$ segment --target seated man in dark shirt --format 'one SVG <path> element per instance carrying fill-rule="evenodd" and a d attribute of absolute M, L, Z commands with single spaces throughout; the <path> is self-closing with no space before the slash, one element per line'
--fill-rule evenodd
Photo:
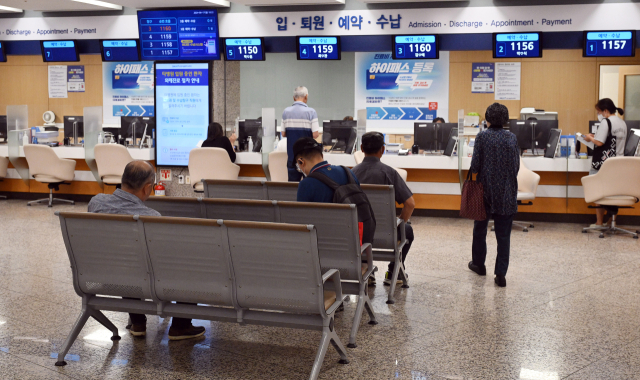
<path fill-rule="evenodd" d="M 365 155 L 363 162 L 353 168 L 353 171 L 363 184 L 393 185 L 396 203 L 404 205 L 399 218 L 408 222 L 415 207 L 415 202 L 412 193 L 402 178 L 396 170 L 380 161 L 385 149 L 384 144 L 384 138 L 382 134 L 378 132 L 370 132 L 363 135 L 361 148 Z M 413 229 L 409 223 L 405 223 L 405 230 L 407 241 L 402 250 L 402 262 L 404 262 L 414 239 Z M 393 272 L 395 266 L 392 261 L 388 266 L 388 270 L 385 276 L 384 285 L 390 285 L 390 277 Z M 397 283 L 402 283 L 400 277 Z M 398 230 L 398 237 L 402 233 Z"/>
<path fill-rule="evenodd" d="M 87 211 L 94 213 L 153 216 L 161 216 L 158 212 L 144 205 L 144 201 L 148 199 L 152 191 L 155 180 L 155 170 L 152 165 L 145 161 L 131 161 L 125 168 L 122 178 L 122 188 L 117 190 L 112 194 L 99 194 L 92 198 Z M 169 340 L 178 340 L 198 337 L 204 334 L 206 328 L 199 326 L 193 326 L 190 319 L 174 317 L 169 332 Z M 132 322 L 130 333 L 135 336 L 144 336 L 146 332 L 146 316 L 141 314 L 129 314 Z"/>

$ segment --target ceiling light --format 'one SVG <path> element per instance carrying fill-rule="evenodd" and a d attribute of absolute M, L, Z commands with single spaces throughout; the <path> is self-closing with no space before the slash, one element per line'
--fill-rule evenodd
<path fill-rule="evenodd" d="M 203 1 L 211 3 L 224 7 L 228 7 L 230 6 L 230 2 L 225 0 L 205 0 Z"/>
<path fill-rule="evenodd" d="M 15 12 L 19 13 L 23 12 L 23 9 L 14 8 L 0 5 L 0 10 L 2 10 L 11 12 Z"/>
<path fill-rule="evenodd" d="M 117 10 L 122 10 L 123 8 L 122 6 L 97 0 L 71 0 L 73 1 L 98 6 L 112 9 Z"/>

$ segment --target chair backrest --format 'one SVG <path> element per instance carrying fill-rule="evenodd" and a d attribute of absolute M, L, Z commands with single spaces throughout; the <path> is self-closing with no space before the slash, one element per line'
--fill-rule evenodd
<path fill-rule="evenodd" d="M 203 204 L 197 198 L 187 197 L 171 197 L 151 196 L 144 202 L 146 206 L 159 212 L 162 216 L 192 218 L 204 218 L 205 216 Z"/>
<path fill-rule="evenodd" d="M 265 184 L 267 195 L 267 200 L 288 201 L 297 201 L 298 182 L 266 182 Z"/>
<path fill-rule="evenodd" d="M 142 223 L 136 220 L 130 215 L 120 215 L 60 212 L 59 215 L 63 237 L 70 260 L 74 278 L 80 293 L 148 299 L 152 298 L 151 283 L 153 279 L 148 264 L 143 242 L 144 238 Z"/>
<path fill-rule="evenodd" d="M 363 162 L 365 156 L 363 151 L 357 151 L 352 155 L 354 155 L 354 159 L 356 164 L 357 165 Z"/>
<path fill-rule="evenodd" d="M 529 193 L 536 194 L 538 185 L 540 181 L 540 176 L 536 173 L 528 169 L 525 165 L 522 159 L 520 159 L 520 167 L 517 178 L 518 184 L 518 191 L 523 192 Z"/>
<path fill-rule="evenodd" d="M 287 162 L 288 156 L 286 151 L 274 151 L 269 154 L 269 170 L 271 178 L 271 181 L 278 182 L 288 182 L 288 175 Z"/>
<path fill-rule="evenodd" d="M 169 301 L 200 303 L 222 306 L 234 306 L 233 297 L 233 284 L 228 253 L 228 245 L 226 232 L 216 220 L 141 216 L 140 219 L 143 223 L 148 253 L 153 270 L 155 294 L 160 301 Z"/>
<path fill-rule="evenodd" d="M 407 170 L 399 168 L 394 168 L 400 175 L 404 182 L 405 181 L 406 183 L 408 174 Z"/>
<path fill-rule="evenodd" d="M 217 180 L 207 179 L 203 181 L 204 183 L 204 198 L 231 199 L 246 199 L 263 200 L 267 199 L 265 190 L 263 185 L 264 181 L 231 180 Z"/>
<path fill-rule="evenodd" d="M 237 299 L 239 307 L 252 309 L 275 310 L 293 313 L 320 314 L 324 311 L 323 290 L 318 253 L 316 230 L 312 226 L 232 221 L 223 221 L 228 230 L 228 238 L 234 275 L 237 287 Z"/>
<path fill-rule="evenodd" d="M 202 202 L 205 212 L 206 219 L 216 219 L 235 220 L 259 222 L 276 222 L 276 209 L 274 205 L 271 201 L 255 200 L 227 199 L 203 199 Z"/>
<path fill-rule="evenodd" d="M 0 157 L 0 178 L 6 178 L 7 174 L 9 161 L 8 158 L 1 156 Z"/>
<path fill-rule="evenodd" d="M 395 249 L 397 242 L 396 205 L 395 200 L 394 189 L 392 185 L 363 185 L 360 186 L 367 196 L 373 209 L 376 221 L 376 230 L 372 247 L 375 249 Z"/>
<path fill-rule="evenodd" d="M 126 165 L 133 160 L 127 148 L 119 144 L 97 144 L 94 149 L 96 163 L 100 177 L 104 179 L 106 176 L 122 177 Z"/>
<path fill-rule="evenodd" d="M 24 146 L 24 152 L 29 168 L 29 174 L 34 177 L 41 175 L 46 176 L 56 177 L 62 180 L 72 181 L 74 177 L 73 170 L 66 170 L 66 166 L 61 162 L 62 160 L 57 155 L 51 147 L 45 145 L 35 144 L 28 144 Z"/>
<path fill-rule="evenodd" d="M 237 180 L 239 172 L 239 167 L 231 162 L 229 155 L 226 150 L 219 148 L 195 148 L 190 151 L 188 168 L 192 183 L 194 184 L 206 179 Z"/>
<path fill-rule="evenodd" d="M 603 197 L 616 196 L 632 196 L 640 199 L 640 157 L 613 157 L 606 160 L 601 168 L 595 176 L 598 179 L 597 184 L 597 188 L 595 193 L 585 185 L 585 201 L 592 202 Z M 594 197 L 590 196 L 593 194 L 598 194 Z"/>
<path fill-rule="evenodd" d="M 298 202 L 278 202 L 277 204 L 281 223 L 300 224 L 312 225 L 316 228 L 318 236 L 318 247 L 321 266 L 323 273 L 330 269 L 339 269 L 341 280 L 360 281 L 361 277 L 361 261 L 357 214 L 357 210 L 354 205 Z"/>

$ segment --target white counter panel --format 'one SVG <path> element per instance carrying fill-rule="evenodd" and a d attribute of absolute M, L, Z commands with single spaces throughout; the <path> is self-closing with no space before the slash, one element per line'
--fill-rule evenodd
<path fill-rule="evenodd" d="M 73 159 L 85 159 L 85 151 L 83 147 L 60 146 L 52 148 L 59 158 Z M 137 160 L 155 160 L 155 150 L 147 148 L 143 149 L 131 148 L 128 150 L 132 157 Z M 0 156 L 8 157 L 8 144 L 0 144 Z M 23 148 L 20 148 L 20 156 L 24 158 L 24 153 Z"/>

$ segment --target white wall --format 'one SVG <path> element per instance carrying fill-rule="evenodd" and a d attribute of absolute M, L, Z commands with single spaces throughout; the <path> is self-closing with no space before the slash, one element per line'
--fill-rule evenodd
<path fill-rule="evenodd" d="M 618 105 L 619 76 L 619 68 L 622 66 L 616 65 L 600 65 L 600 80 L 599 99 L 605 98 L 609 98 L 613 100 L 614 104 Z"/>

